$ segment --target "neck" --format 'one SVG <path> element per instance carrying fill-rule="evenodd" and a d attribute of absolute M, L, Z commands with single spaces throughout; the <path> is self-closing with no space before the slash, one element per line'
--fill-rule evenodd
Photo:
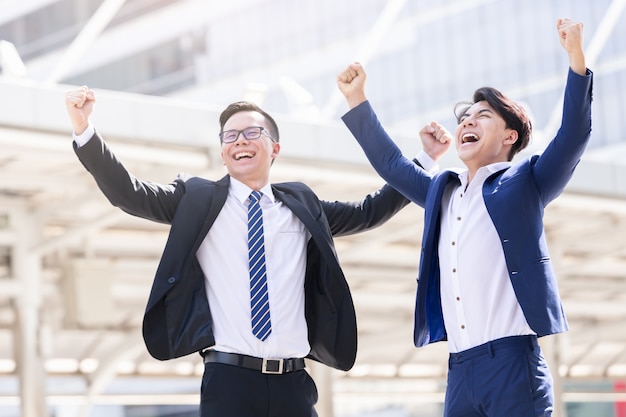
<path fill-rule="evenodd" d="M 237 178 L 237 180 L 244 184 L 254 191 L 259 191 L 268 183 L 268 179 L 245 179 Z"/>
<path fill-rule="evenodd" d="M 468 179 L 467 184 L 470 185 L 468 184 L 472 181 L 476 174 L 479 168 L 480 170 L 481 166 L 473 167 L 467 166 L 468 170 Z"/>

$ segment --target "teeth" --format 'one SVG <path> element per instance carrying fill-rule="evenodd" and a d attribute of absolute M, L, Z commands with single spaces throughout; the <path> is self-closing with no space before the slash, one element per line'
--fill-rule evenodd
<path fill-rule="evenodd" d="M 245 157 L 252 158 L 254 155 L 250 152 L 241 152 L 234 155 L 235 160 L 240 160 L 240 159 Z"/>

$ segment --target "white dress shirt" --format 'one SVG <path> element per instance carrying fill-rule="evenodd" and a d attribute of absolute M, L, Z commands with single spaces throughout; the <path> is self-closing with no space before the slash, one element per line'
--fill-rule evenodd
<path fill-rule="evenodd" d="M 443 315 L 448 338 L 448 345 L 450 352 L 459 352 L 499 338 L 510 336 L 534 334 L 527 322 L 515 295 L 509 276 L 500 239 L 486 208 L 482 192 L 484 182 L 489 175 L 511 165 L 507 162 L 493 164 L 480 168 L 468 186 L 468 171 L 460 172 L 459 177 L 461 184 L 451 183 L 445 191 L 442 201 L 441 233 L 438 250 L 441 275 L 441 292 Z"/>
<path fill-rule="evenodd" d="M 300 220 L 281 202 L 275 199 L 269 184 L 262 188 L 261 206 L 263 214 L 266 266 L 272 332 L 264 342 L 252 335 L 250 317 L 250 301 L 247 236 L 247 207 L 252 189 L 231 177 L 228 197 L 225 204 L 198 251 L 197 256 L 206 278 L 206 288 L 213 319 L 213 327 L 216 343 L 213 349 L 220 351 L 237 353 L 266 358 L 281 358 L 304 357 L 310 352 L 307 328 L 304 312 L 304 280 L 306 265 L 306 248 L 310 235 Z"/>

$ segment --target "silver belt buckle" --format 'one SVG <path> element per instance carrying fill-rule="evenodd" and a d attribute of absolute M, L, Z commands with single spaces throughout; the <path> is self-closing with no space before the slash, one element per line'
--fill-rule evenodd
<path fill-rule="evenodd" d="M 280 359 L 281 360 L 269 359 L 263 358 L 262 367 L 262 373 L 267 374 L 283 374 L 283 368 L 284 360 Z M 269 363 L 269 369 L 267 368 Z"/>

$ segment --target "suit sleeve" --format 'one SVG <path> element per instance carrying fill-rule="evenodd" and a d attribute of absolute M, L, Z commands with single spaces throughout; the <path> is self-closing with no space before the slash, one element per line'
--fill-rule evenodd
<path fill-rule="evenodd" d="M 171 223 L 179 201 L 185 189 L 184 181 L 177 180 L 170 184 L 162 185 L 140 180 L 130 173 L 116 157 L 107 145 L 96 131 L 91 139 L 80 148 L 74 143 L 74 150 L 82 164 L 93 177 L 100 189 L 109 201 L 113 205 L 132 215 L 163 223 Z"/>
<path fill-rule="evenodd" d="M 353 234 L 380 226 L 392 217 L 409 203 L 409 200 L 389 185 L 385 185 L 380 189 L 373 193 L 368 195 L 360 202 L 336 202 L 321 201 L 322 206 L 328 220 L 331 230 L 332 236 L 339 236 Z"/>
<path fill-rule="evenodd" d="M 580 160 L 590 138 L 591 126 L 592 81 L 593 75 L 591 71 L 587 70 L 587 74 L 583 76 L 575 73 L 570 69 L 568 75 L 564 96 L 562 120 L 561 125 L 555 136 L 538 158 L 532 168 L 532 173 L 542 198 L 544 206 L 560 194 L 572 176 L 574 171 Z"/>
<path fill-rule="evenodd" d="M 420 167 L 404 156 L 399 148 L 392 140 L 383 128 L 369 102 L 368 100 L 352 109 L 341 118 L 362 148 L 369 161 L 378 174 L 388 183 L 411 201 L 423 207 L 425 203 L 427 191 L 431 181 L 431 176 Z"/>

